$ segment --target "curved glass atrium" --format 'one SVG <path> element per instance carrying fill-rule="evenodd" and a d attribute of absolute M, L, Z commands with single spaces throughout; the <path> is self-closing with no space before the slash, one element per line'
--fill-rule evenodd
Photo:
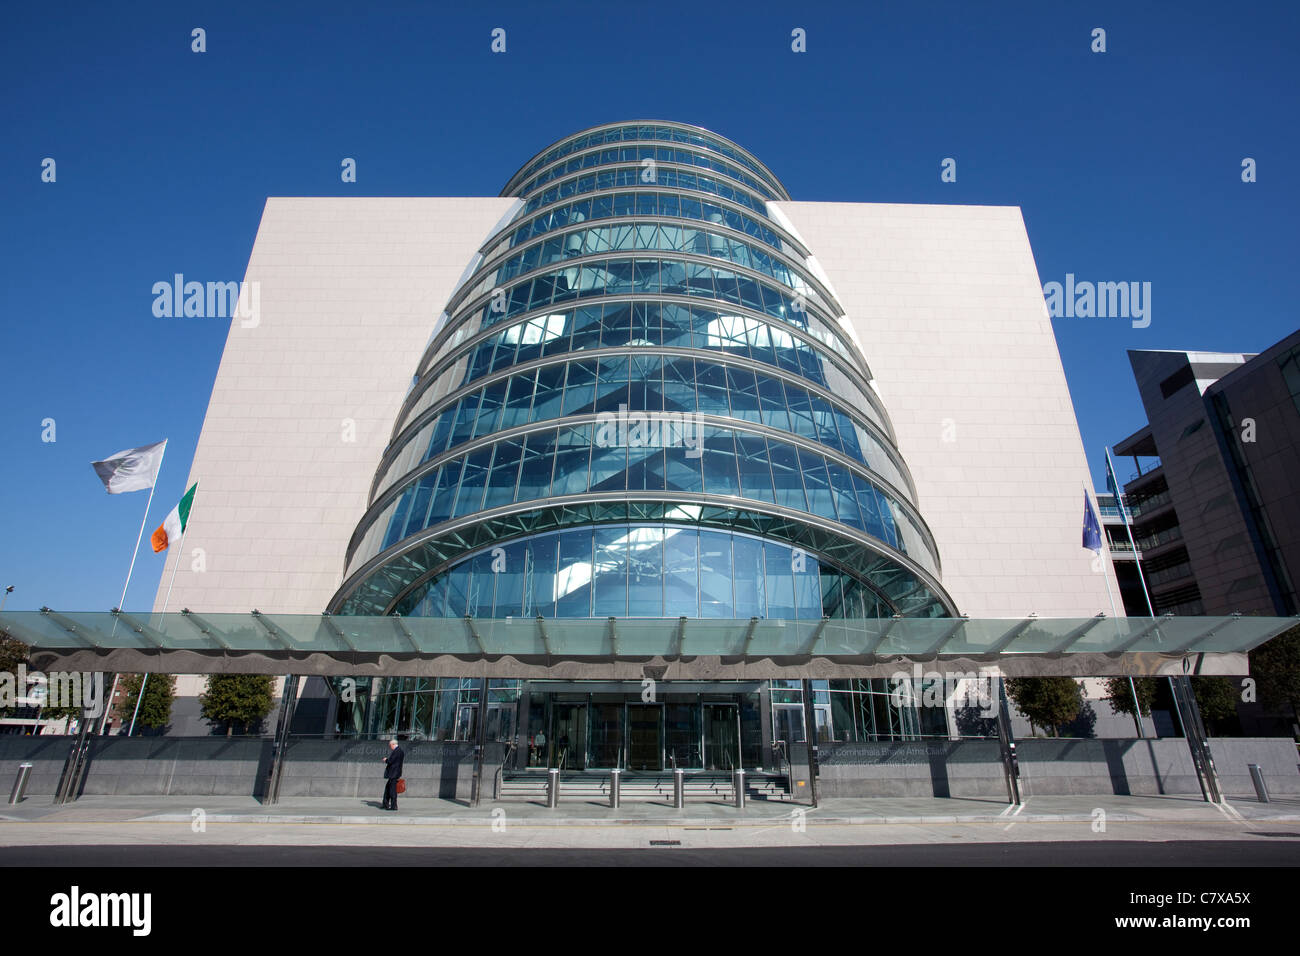
<path fill-rule="evenodd" d="M 741 147 L 693 126 L 655 123 L 606 125 L 568 137 L 530 159 L 501 193 L 518 200 L 513 218 L 485 242 L 438 320 L 373 482 L 369 505 L 348 546 L 345 581 L 329 605 L 333 613 L 450 617 L 823 619 L 953 616 L 958 611 L 940 585 L 940 556 L 920 511 L 887 411 L 870 384 L 870 341 L 857 345 L 841 306 L 809 262 L 811 254 L 767 207 L 790 196 L 770 170 Z"/>

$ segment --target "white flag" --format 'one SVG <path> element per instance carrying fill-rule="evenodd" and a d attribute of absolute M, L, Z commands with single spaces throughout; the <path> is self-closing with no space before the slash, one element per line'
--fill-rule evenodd
<path fill-rule="evenodd" d="M 110 495 L 153 488 L 166 444 L 165 440 L 158 443 L 118 452 L 104 460 L 92 462 L 93 467 Z"/>

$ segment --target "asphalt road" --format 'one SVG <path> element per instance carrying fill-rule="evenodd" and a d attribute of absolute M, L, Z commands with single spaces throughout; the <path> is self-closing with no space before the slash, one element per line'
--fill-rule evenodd
<path fill-rule="evenodd" d="M 1247 840 L 1170 841 L 1040 842 L 852 846 L 721 847 L 702 849 L 662 846 L 628 849 L 486 847 L 424 847 L 104 845 L 0 847 L 0 867 L 144 867 L 379 866 L 383 867 L 542 866 L 618 867 L 627 866 L 711 867 L 724 866 L 847 866 L 852 867 L 951 866 L 1230 867 L 1300 867 L 1300 842 L 1294 833 L 1258 830 Z"/>

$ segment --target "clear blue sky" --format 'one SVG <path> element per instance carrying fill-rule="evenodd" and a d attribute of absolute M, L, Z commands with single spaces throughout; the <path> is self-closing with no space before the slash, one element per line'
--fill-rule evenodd
<path fill-rule="evenodd" d="M 762 157 L 797 199 L 1020 205 L 1043 282 L 1077 277 L 1153 283 L 1152 324 L 1143 330 L 1117 319 L 1056 319 L 1055 330 L 1096 482 L 1103 450 L 1144 420 L 1124 350 L 1155 347 L 1257 352 L 1296 328 L 1298 181 L 1298 4 L 975 2 L 938 3 L 420 3 L 25 4 L 8 7 L 0 47 L 0 253 L 4 321 L 0 350 L 0 585 L 17 585 L 8 608 L 106 609 L 116 604 L 145 502 L 144 493 L 108 497 L 88 463 L 122 448 L 170 438 L 148 532 L 181 495 L 227 332 L 228 320 L 154 318 L 151 287 L 178 272 L 202 280 L 242 279 L 266 196 L 494 195 L 530 154 L 572 131 L 614 119 L 667 118 L 708 126 Z M 127 607 L 150 607 L 162 568 L 145 537 Z M 358 183 L 340 183 L 343 156 L 358 159 Z M 507 54 L 489 52 L 491 28 L 507 29 Z M 190 52 L 191 28 L 207 29 L 207 53 Z M 939 181 L 943 157 L 957 158 L 957 183 Z M 808 53 L 790 52 L 792 28 L 807 30 Z M 1259 182 L 1242 184 L 1239 164 L 1255 157 Z M 1106 28 L 1107 53 L 1090 52 L 1092 28 Z M 57 183 L 40 182 L 43 158 L 57 160 Z M 44 418 L 56 420 L 56 442 L 41 442 Z"/>

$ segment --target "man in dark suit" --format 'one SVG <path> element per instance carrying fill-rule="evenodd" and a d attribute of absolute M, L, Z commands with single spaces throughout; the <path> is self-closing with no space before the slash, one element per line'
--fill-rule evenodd
<path fill-rule="evenodd" d="M 381 808 L 385 810 L 397 811 L 397 783 L 402 775 L 404 752 L 400 747 L 396 739 L 389 740 L 390 754 L 383 759 L 386 764 L 385 775 L 386 783 Z"/>

